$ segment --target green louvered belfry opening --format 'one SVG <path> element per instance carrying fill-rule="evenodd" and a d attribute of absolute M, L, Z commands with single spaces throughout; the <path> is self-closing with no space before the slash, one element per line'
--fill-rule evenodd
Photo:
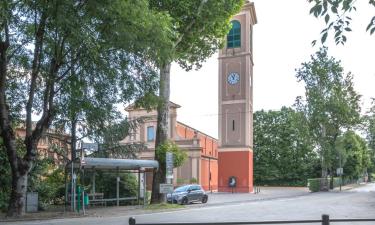
<path fill-rule="evenodd" d="M 235 20 L 231 22 L 232 26 L 232 27 L 228 35 L 227 36 L 227 48 L 236 48 L 241 46 L 241 24 L 237 21 Z"/>

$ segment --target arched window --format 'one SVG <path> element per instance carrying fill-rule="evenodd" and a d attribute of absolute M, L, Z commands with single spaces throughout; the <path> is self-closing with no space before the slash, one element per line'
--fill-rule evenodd
<path fill-rule="evenodd" d="M 231 22 L 232 26 L 232 27 L 228 35 L 227 36 L 227 48 L 236 48 L 241 46 L 241 23 L 235 20 Z"/>

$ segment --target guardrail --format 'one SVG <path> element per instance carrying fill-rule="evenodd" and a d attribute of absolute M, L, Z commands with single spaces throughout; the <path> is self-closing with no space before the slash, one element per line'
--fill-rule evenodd
<path fill-rule="evenodd" d="M 250 225 L 271 224 L 316 224 L 329 225 L 334 223 L 349 222 L 363 222 L 367 224 L 366 222 L 375 222 L 375 219 L 330 219 L 329 215 L 323 214 L 321 219 L 317 220 L 293 220 L 287 221 L 289 220 L 271 221 L 264 221 L 242 222 L 216 222 L 194 223 L 160 223 L 137 223 L 135 218 L 130 216 L 129 221 L 129 225 Z"/>

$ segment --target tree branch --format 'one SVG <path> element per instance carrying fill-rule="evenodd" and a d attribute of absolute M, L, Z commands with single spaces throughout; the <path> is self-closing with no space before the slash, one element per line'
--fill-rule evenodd
<path fill-rule="evenodd" d="M 186 27 L 183 34 L 178 38 L 174 44 L 173 48 L 177 48 L 176 47 L 182 40 L 186 33 L 188 33 L 192 27 L 195 23 L 196 22 L 196 18 L 192 20 Z M 204 5 L 208 0 L 201 0 L 200 4 L 198 8 L 196 17 L 198 17 L 201 12 Z"/>
<path fill-rule="evenodd" d="M 36 40 L 35 41 L 35 46 L 33 62 L 32 61 L 31 81 L 29 93 L 29 96 L 26 107 L 26 132 L 25 143 L 27 147 L 27 143 L 31 143 L 32 140 L 28 140 L 33 137 L 32 136 L 32 109 L 34 101 L 34 98 L 36 86 L 36 81 L 39 74 L 40 65 L 40 61 L 42 52 L 43 42 L 47 17 L 46 9 L 44 9 L 39 23 L 39 26 L 35 35 Z"/>

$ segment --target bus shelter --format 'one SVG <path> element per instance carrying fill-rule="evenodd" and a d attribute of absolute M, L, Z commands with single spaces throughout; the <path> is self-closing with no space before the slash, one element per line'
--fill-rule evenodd
<path fill-rule="evenodd" d="M 71 180 L 70 184 L 66 183 L 65 200 L 70 202 L 72 210 L 76 210 L 76 203 L 81 201 L 83 210 L 84 212 L 84 202 L 88 200 L 88 195 L 91 199 L 90 200 L 91 203 L 98 203 L 106 206 L 108 202 L 116 203 L 118 207 L 121 201 L 138 201 L 139 206 L 141 204 L 140 199 L 143 198 L 143 205 L 146 204 L 147 199 L 146 190 L 146 173 L 150 172 L 159 167 L 158 161 L 152 160 L 125 159 L 105 158 L 95 158 L 83 157 L 77 162 L 69 163 L 66 167 L 66 174 L 70 174 Z M 96 185 L 95 183 L 96 171 L 112 173 L 116 174 L 116 198 L 107 198 L 101 193 L 96 193 Z M 138 192 L 137 196 L 125 197 L 120 195 L 120 185 L 122 183 L 120 176 L 121 173 L 132 173 L 138 175 Z M 84 192 L 77 196 L 76 183 L 77 185 L 77 174 L 80 175 L 81 184 L 84 185 L 85 172 L 87 174 L 91 174 L 91 192 L 85 194 Z M 78 198 L 83 197 L 78 202 Z M 69 185 L 71 190 L 69 193 Z M 87 200 L 84 199 L 86 195 Z"/>

